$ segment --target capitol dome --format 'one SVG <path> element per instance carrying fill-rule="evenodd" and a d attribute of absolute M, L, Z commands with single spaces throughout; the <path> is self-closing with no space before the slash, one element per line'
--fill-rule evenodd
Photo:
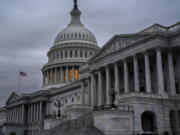
<path fill-rule="evenodd" d="M 92 32 L 91 32 L 86 28 L 84 26 L 80 21 L 81 11 L 78 9 L 77 0 L 74 0 L 74 7 L 72 11 L 70 13 L 71 17 L 71 21 L 70 22 L 65 29 L 62 30 L 55 38 L 53 46 L 52 46 L 47 54 L 48 58 L 48 63 L 45 64 L 42 69 L 43 77 L 43 89 L 56 88 L 58 88 L 79 80 L 80 67 L 88 61 L 99 49 L 96 39 Z"/>
<path fill-rule="evenodd" d="M 75 10 L 71 11 L 71 20 L 70 24 L 57 35 L 54 42 L 54 45 L 58 45 L 64 43 L 74 42 L 79 41 L 77 42 L 82 42 L 86 41 L 88 44 L 88 42 L 92 44 L 97 45 L 97 41 L 95 37 L 92 32 L 91 32 L 86 28 L 84 26 L 81 22 L 80 19 L 81 11 L 78 10 L 78 7 L 74 7 L 74 9 Z"/>

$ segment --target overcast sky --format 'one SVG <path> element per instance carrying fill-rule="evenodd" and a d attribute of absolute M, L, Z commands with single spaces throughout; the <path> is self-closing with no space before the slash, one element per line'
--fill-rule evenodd
<path fill-rule="evenodd" d="M 70 20 L 69 12 L 72 10 L 73 4 L 73 0 L 0 0 L 0 105 L 4 104 L 10 94 L 14 91 L 18 92 L 18 72 L 21 70 L 27 73 L 28 77 L 21 78 L 22 92 L 25 93 L 35 91 L 41 88 L 42 81 L 41 68 L 47 61 L 47 52 L 53 44 L 55 37 L 60 30 L 67 26 Z M 111 38 L 114 34 L 131 33 L 137 32 L 155 23 L 158 23 L 167 26 L 174 24 L 180 20 L 180 0 L 79 0 L 79 8 L 82 12 L 82 16 L 81 19 L 84 25 L 94 33 L 100 46 L 101 46 Z"/>

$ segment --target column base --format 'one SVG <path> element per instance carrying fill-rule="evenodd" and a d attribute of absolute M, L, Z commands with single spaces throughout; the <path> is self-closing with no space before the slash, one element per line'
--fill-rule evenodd
<path fill-rule="evenodd" d="M 111 105 L 109 104 L 107 104 L 103 107 L 106 109 L 110 109 L 111 107 Z"/>

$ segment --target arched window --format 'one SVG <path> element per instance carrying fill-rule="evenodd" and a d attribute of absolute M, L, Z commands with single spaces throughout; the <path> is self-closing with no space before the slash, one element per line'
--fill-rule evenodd
<path fill-rule="evenodd" d="M 72 99 L 72 103 L 74 103 L 74 97 L 72 97 L 71 101 Z"/>
<path fill-rule="evenodd" d="M 141 116 L 142 126 L 143 131 L 146 132 L 153 132 L 157 131 L 156 115 L 152 112 L 148 111 L 144 112 Z"/>

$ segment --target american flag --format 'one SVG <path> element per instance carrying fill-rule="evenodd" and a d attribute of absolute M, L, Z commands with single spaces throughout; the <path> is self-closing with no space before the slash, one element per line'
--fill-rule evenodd
<path fill-rule="evenodd" d="M 27 76 L 27 74 L 26 73 L 21 71 L 20 74 L 20 76 Z"/>

